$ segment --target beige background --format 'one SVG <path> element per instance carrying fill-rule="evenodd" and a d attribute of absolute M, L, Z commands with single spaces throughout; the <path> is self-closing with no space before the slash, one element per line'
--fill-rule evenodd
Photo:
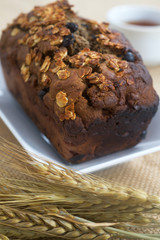
<path fill-rule="evenodd" d="M 160 194 L 160 152 L 159 152 L 135 159 L 127 163 L 96 173 L 97 175 L 101 175 L 107 179 L 111 179 L 120 183 L 146 190 L 150 194 Z M 160 8 L 160 0 L 109 0 L 70 0 L 70 3 L 74 4 L 76 10 L 81 15 L 85 17 L 95 19 L 99 21 L 104 21 L 107 10 L 113 6 L 120 4 L 130 4 L 134 3 L 141 4 L 146 4 L 156 6 Z M 21 12 L 26 12 L 32 9 L 33 5 L 42 5 L 51 2 L 50 0 L 0 0 L 0 31 L 9 23 Z M 148 69 L 153 77 L 154 85 L 160 96 L 160 66 L 156 66 Z M 9 140 L 13 142 L 17 143 L 14 137 L 9 131 L 3 122 L 0 119 L 0 135 Z"/>

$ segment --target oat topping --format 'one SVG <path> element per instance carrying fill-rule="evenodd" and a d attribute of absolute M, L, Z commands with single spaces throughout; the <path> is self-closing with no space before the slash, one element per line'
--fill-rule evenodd
<path fill-rule="evenodd" d="M 21 68 L 21 73 L 25 82 L 27 82 L 30 76 L 29 67 L 24 64 L 23 64 Z"/>
<path fill-rule="evenodd" d="M 23 25 L 27 23 L 27 15 L 22 13 L 23 14 L 18 15 L 20 16 L 15 20 L 15 23 L 20 25 L 23 26 L 25 26 Z"/>
<path fill-rule="evenodd" d="M 46 25 L 50 24 L 54 24 L 60 21 L 66 20 L 65 19 L 65 13 L 63 9 L 59 7 L 55 4 L 56 5 L 52 4 L 51 4 L 45 7 L 35 7 L 34 12 L 35 16 L 39 17 L 39 19 L 41 23 L 42 24 Z"/>
<path fill-rule="evenodd" d="M 53 36 L 51 41 L 50 42 L 51 47 L 52 46 L 56 46 L 61 44 L 63 42 L 63 38 L 60 36 Z"/>
<path fill-rule="evenodd" d="M 29 52 L 26 56 L 25 61 L 26 65 L 30 66 L 29 65 L 31 64 L 32 58 L 30 53 Z"/>
<path fill-rule="evenodd" d="M 118 43 L 110 41 L 109 40 L 108 46 L 109 46 L 118 50 L 119 48 L 119 50 L 123 50 L 125 48 L 123 44 Z"/>
<path fill-rule="evenodd" d="M 66 67 L 66 64 L 61 60 L 57 60 L 55 63 L 57 67 L 58 65 L 59 69 L 62 69 Z"/>
<path fill-rule="evenodd" d="M 74 110 L 75 112 L 74 107 L 74 103 L 72 103 L 66 107 L 65 108 L 65 113 L 63 114 L 61 114 L 60 119 L 62 121 L 72 119 L 70 120 L 75 120 L 76 116 L 76 112 L 75 114 Z"/>
<path fill-rule="evenodd" d="M 62 44 L 63 40 L 64 40 L 63 37 L 71 34 L 70 30 L 65 26 L 66 22 L 66 18 L 65 9 L 67 9 L 67 7 L 62 7 L 62 3 L 61 5 L 60 3 L 50 4 L 44 7 L 36 7 L 33 11 L 33 17 L 32 15 L 29 19 L 27 14 L 22 14 L 15 20 L 15 24 L 19 24 L 22 28 L 28 29 L 29 33 L 27 36 L 27 34 L 21 39 L 19 39 L 18 43 L 21 44 L 25 44 L 32 48 L 36 46 L 39 42 L 44 41 L 49 41 L 51 46 L 56 46 Z M 68 7 L 69 9 L 69 4 Z"/>
<path fill-rule="evenodd" d="M 65 27 L 61 27 L 59 32 L 60 36 L 66 36 L 71 34 L 70 30 L 69 29 Z"/>
<path fill-rule="evenodd" d="M 31 16 L 29 19 L 29 23 L 32 23 L 38 20 L 36 16 Z"/>
<path fill-rule="evenodd" d="M 57 73 L 60 69 L 60 67 L 58 66 L 53 67 L 55 68 L 50 68 L 49 71 L 53 73 Z"/>
<path fill-rule="evenodd" d="M 63 69 L 66 68 L 66 64 L 59 58 L 57 58 L 55 62 L 52 63 L 52 67 L 48 70 L 53 73 L 57 73 L 58 71 Z"/>
<path fill-rule="evenodd" d="M 57 93 L 56 97 L 56 101 L 57 105 L 61 108 L 66 106 L 68 102 L 67 94 L 65 92 L 61 91 Z"/>
<path fill-rule="evenodd" d="M 57 51 L 55 52 L 54 59 L 55 61 L 62 60 L 66 57 L 68 53 L 67 48 L 63 47 L 62 47 Z"/>
<path fill-rule="evenodd" d="M 66 79 L 70 76 L 70 72 L 66 69 L 64 70 L 59 70 L 57 73 L 59 79 L 64 80 Z"/>
<path fill-rule="evenodd" d="M 43 32 L 42 31 L 42 27 L 40 26 L 32 26 L 29 30 L 29 34 L 33 35 L 32 34 Z"/>
<path fill-rule="evenodd" d="M 122 72 L 124 69 L 128 68 L 128 63 L 126 61 L 122 60 L 121 60 L 113 55 L 107 55 L 106 58 L 106 63 L 108 67 L 118 73 L 118 72 Z"/>
<path fill-rule="evenodd" d="M 50 68 L 49 71 L 53 73 L 56 73 L 60 70 L 65 68 L 66 66 L 66 65 L 62 60 L 58 60 L 57 62 L 56 60 L 54 67 Z"/>
<path fill-rule="evenodd" d="M 77 91 L 79 94 L 79 90 L 82 86 L 86 87 L 85 93 L 81 93 L 88 102 L 88 98 L 87 94 L 92 87 L 96 89 L 103 97 L 107 94 L 112 95 L 111 91 L 117 98 L 121 98 L 117 90 L 117 86 L 122 86 L 126 87 L 134 84 L 134 79 L 128 76 L 130 69 L 130 62 L 134 62 L 136 60 L 136 56 L 132 50 L 126 48 L 125 42 L 120 40 L 122 36 L 121 34 L 110 30 L 108 22 L 100 24 L 95 21 L 78 18 L 76 16 L 70 9 L 69 4 L 63 0 L 43 7 L 35 7 L 31 14 L 21 14 L 15 21 L 12 27 L 11 36 L 16 36 L 21 30 L 22 34 L 21 39 L 17 40 L 19 45 L 25 45 L 29 50 L 25 57 L 24 63 L 21 68 L 21 73 L 25 82 L 27 82 L 33 70 L 34 64 L 40 72 L 39 76 L 36 76 L 38 79 L 40 75 L 40 81 L 41 90 L 39 94 L 43 97 L 44 93 L 51 87 L 53 77 L 53 83 L 57 81 L 61 85 L 64 90 L 57 93 L 56 98 L 56 103 L 64 113 L 60 117 L 60 121 L 69 120 L 69 119 L 74 120 L 76 116 L 74 109 L 74 104 L 71 100 L 72 94 L 75 95 L 76 87 L 68 96 L 65 92 L 66 87 L 67 81 L 60 81 L 62 80 L 66 80 L 70 81 L 72 77 L 71 74 L 73 67 L 75 75 L 74 83 L 78 90 Z M 77 101 L 74 97 L 74 102 Z"/>
<path fill-rule="evenodd" d="M 66 70 L 64 71 L 60 71 L 58 70 L 61 70 L 67 67 L 66 66 L 66 65 L 63 60 L 66 56 L 67 58 L 67 52 L 68 54 L 67 48 L 63 47 L 59 48 L 59 49 L 55 51 L 54 56 L 55 57 L 53 57 L 55 61 L 49 69 L 49 71 L 53 73 L 57 73 L 58 76 L 61 79 L 65 79 L 69 77 L 70 76 L 70 72 Z M 58 71 L 60 72 L 58 73 L 56 72 L 58 72 Z"/>
<path fill-rule="evenodd" d="M 119 60 L 118 64 L 119 64 L 120 69 L 121 67 L 121 71 L 123 68 L 123 70 L 128 68 L 128 66 L 129 66 L 127 62 L 122 60 Z"/>
<path fill-rule="evenodd" d="M 109 68 L 110 68 L 116 71 L 116 72 L 120 71 L 121 68 L 120 67 L 118 64 L 118 59 L 112 58 L 114 59 L 110 59 L 107 64 Z"/>
<path fill-rule="evenodd" d="M 99 26 L 98 22 L 94 20 L 88 20 L 89 23 L 93 31 L 94 29 L 94 31 L 97 30 L 98 30 Z"/>
<path fill-rule="evenodd" d="M 109 23 L 101 23 L 103 24 L 99 24 L 99 29 L 101 33 L 109 33 L 110 35 L 111 31 L 109 28 Z"/>
<path fill-rule="evenodd" d="M 97 38 L 96 37 L 97 42 L 98 42 L 103 46 L 114 48 L 118 50 L 118 49 L 123 50 L 125 48 L 123 44 L 112 41 L 112 39 L 111 39 L 109 34 L 99 34 Z"/>
<path fill-rule="evenodd" d="M 113 82 L 109 81 L 111 80 L 106 80 L 106 81 L 99 84 L 98 83 L 99 90 L 100 88 L 102 92 L 106 92 L 110 90 L 114 91 L 115 89 Z"/>
<path fill-rule="evenodd" d="M 23 38 L 24 44 L 31 46 L 29 47 L 34 47 L 35 46 L 42 40 L 40 36 L 37 35 L 39 34 L 35 34 L 33 35 L 32 35 L 26 39 L 26 42 L 24 37 L 24 40 Z"/>
<path fill-rule="evenodd" d="M 35 53 L 33 50 L 33 54 L 32 58 L 35 58 L 35 63 L 38 63 L 38 66 L 41 61 L 42 57 L 42 53 L 41 52 Z"/>
<path fill-rule="evenodd" d="M 106 45 L 106 47 L 109 43 L 110 39 L 107 35 L 101 34 L 100 33 L 96 39 L 98 43 L 99 41 L 102 45 Z"/>
<path fill-rule="evenodd" d="M 42 82 L 43 86 L 45 86 L 51 82 L 51 80 L 49 76 L 46 74 L 44 72 L 41 79 L 41 84 Z"/>
<path fill-rule="evenodd" d="M 55 34 L 59 32 L 59 28 L 55 25 L 50 25 L 45 28 L 45 29 L 49 31 L 50 35 Z"/>
<path fill-rule="evenodd" d="M 100 34 L 97 35 L 96 40 L 99 43 L 103 46 L 104 46 L 117 49 L 118 50 L 124 50 L 125 48 L 125 46 L 121 43 L 120 43 L 115 39 L 119 37 L 119 33 L 115 32 L 117 33 L 112 33 L 108 27 L 109 26 L 105 23 L 101 23 L 103 24 L 99 24 L 99 28 Z"/>
<path fill-rule="evenodd" d="M 78 74 L 80 78 L 82 78 L 92 73 L 92 69 L 93 68 L 89 67 L 85 66 L 87 67 L 82 67 L 78 70 Z"/>
<path fill-rule="evenodd" d="M 75 55 L 69 59 L 69 60 L 73 67 L 78 67 L 76 68 L 82 67 L 86 65 L 98 65 L 100 60 L 101 58 L 102 60 L 102 55 L 100 53 L 93 51 L 89 50 L 91 49 L 85 48 L 76 55 Z"/>
<path fill-rule="evenodd" d="M 101 73 L 93 72 L 95 73 L 92 73 L 88 76 L 85 78 L 88 79 L 90 84 L 96 84 L 102 91 L 115 90 L 115 88 L 113 82 L 109 81 L 111 80 L 106 79 L 106 77 Z"/>
<path fill-rule="evenodd" d="M 100 74 L 96 72 L 93 73 L 86 77 L 88 80 L 89 78 L 89 82 L 93 84 L 95 83 L 99 84 L 97 83 L 101 83 L 105 81 L 105 77 L 101 72 Z"/>
<path fill-rule="evenodd" d="M 11 36 L 16 36 L 20 31 L 20 29 L 16 28 L 14 28 L 11 32 Z"/>
<path fill-rule="evenodd" d="M 40 69 L 41 72 L 47 72 L 50 66 L 51 62 L 51 58 L 48 56 L 46 56 L 44 61 Z"/>

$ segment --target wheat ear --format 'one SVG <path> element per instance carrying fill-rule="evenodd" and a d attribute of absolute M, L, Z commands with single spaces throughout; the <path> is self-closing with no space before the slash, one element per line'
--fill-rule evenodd
<path fill-rule="evenodd" d="M 149 216 L 145 215 L 144 213 L 138 212 L 143 210 L 142 208 L 138 208 L 134 211 L 128 212 L 123 211 L 121 212 L 113 210 L 112 212 L 107 211 L 104 207 L 103 211 L 96 208 L 89 208 L 82 211 L 80 208 L 78 212 L 77 210 L 73 204 L 72 208 L 67 209 L 68 211 L 74 215 L 81 216 L 79 217 L 84 217 L 93 221 L 100 222 L 105 221 L 114 222 L 120 218 L 120 222 L 131 222 L 144 224 L 155 223 L 159 223 L 158 220 L 155 220 Z M 21 209 L 27 209 L 31 211 L 37 212 L 44 215 L 49 216 L 53 216 L 53 214 L 55 214 L 59 212 L 58 208 L 57 207 L 52 200 L 53 199 L 52 195 L 46 195 L 30 196 L 26 195 L 28 194 L 22 195 L 0 194 L 0 204 L 6 205 L 4 206 L 15 207 Z M 59 202 L 61 201 L 60 195 L 59 197 Z M 62 203 L 61 206 L 63 206 L 64 207 Z M 57 205 L 60 206 L 59 204 Z"/>
<path fill-rule="evenodd" d="M 0 240 L 9 240 L 9 238 L 7 236 L 0 234 Z"/>
<path fill-rule="evenodd" d="M 78 217 L 73 216 L 62 209 L 58 215 L 52 218 L 48 218 L 38 214 L 34 213 L 26 212 L 10 208 L 6 208 L 5 206 L 0 206 L 0 232 L 12 238 L 24 239 L 28 239 L 45 238 L 45 237 L 50 238 L 56 237 L 64 239 L 89 240 L 97 240 L 116 239 L 122 237 L 135 239 L 158 240 L 158 238 L 142 234 L 137 234 L 132 232 L 128 232 L 117 228 L 109 227 L 105 227 L 113 224 L 101 223 L 103 224 L 97 224 Z"/>
<path fill-rule="evenodd" d="M 78 219 L 62 210 L 60 212 L 61 215 L 57 215 L 56 217 L 48 218 L 38 214 L 34 213 L 26 212 L 10 208 L 6 208 L 5 206 L 0 206 L 0 229 L 4 229 L 4 234 L 6 227 L 11 231 L 7 231 L 7 235 L 10 237 L 14 236 L 21 238 L 21 239 L 29 236 L 33 238 L 32 239 L 40 237 L 62 237 L 65 239 L 91 239 L 95 239 L 99 236 L 99 239 L 109 239 L 111 234 L 101 227 L 92 227 L 91 225 L 87 226 L 87 220 L 82 219 L 78 218 Z M 11 232 L 11 236 L 10 233 Z"/>
<path fill-rule="evenodd" d="M 1 179 L 0 196 L 0 202 L 3 212 L 1 222 L 1 233 L 10 237 L 9 232 L 14 235 L 15 229 L 20 235 L 21 239 L 25 239 L 21 236 L 25 234 L 25 238 L 31 239 L 36 237 L 37 232 L 30 229 L 26 229 L 19 226 L 6 225 L 6 220 L 4 215 L 4 210 L 8 209 L 14 213 L 16 218 L 18 218 L 18 213 L 23 215 L 28 214 L 41 217 L 50 221 L 64 221 L 73 226 L 80 227 L 83 233 L 78 239 L 87 239 L 86 236 L 93 238 L 93 235 L 83 230 L 86 228 L 95 233 L 95 229 L 103 230 L 107 236 L 108 239 L 110 235 L 114 237 L 121 236 L 144 239 L 157 239 L 152 236 L 142 235 L 124 231 L 115 227 L 106 227 L 106 223 L 98 224 L 89 222 L 85 219 L 79 218 L 68 213 L 64 210 L 61 210 L 55 213 L 55 207 L 59 209 L 60 206 L 67 207 L 70 212 L 75 211 L 79 207 L 79 212 L 84 211 L 88 211 L 88 217 L 90 212 L 92 216 L 99 216 L 102 210 L 108 211 L 110 208 L 110 217 L 117 211 L 121 214 L 135 212 L 135 208 L 139 209 L 136 213 L 140 211 L 143 213 L 149 209 L 153 211 L 159 211 L 159 197 L 150 197 L 143 192 L 118 186 L 116 187 L 98 178 L 91 176 L 83 176 L 71 170 L 65 169 L 58 165 L 51 164 L 43 159 L 40 159 L 41 162 L 31 159 L 25 152 L 11 144 L 7 145 L 6 141 L 2 141 L 0 148 L 2 158 L 0 160 L 1 165 L 0 174 Z M 94 239 L 104 239 L 102 233 L 101 236 L 97 235 Z M 11 162 L 7 157 L 9 153 L 13 158 Z M 134 215 L 132 220 L 135 221 L 138 215 Z M 118 225 L 125 228 L 128 225 L 123 224 Z M 31 210 L 29 212 L 25 212 L 23 208 Z M 125 206 L 126 202 L 131 205 Z M 22 226 L 25 221 L 22 220 Z M 1 205 L 5 203 L 5 207 Z M 115 217 L 112 221 L 116 221 Z M 14 224 L 17 224 L 21 223 L 21 219 L 20 222 Z M 7 205 L 12 207 L 8 208 Z"/>
<path fill-rule="evenodd" d="M 34 207 L 36 205 L 44 203 L 43 204 L 51 209 L 50 204 L 61 206 L 62 205 L 72 213 L 81 216 L 86 217 L 91 220 L 100 221 L 110 221 L 113 219 L 119 221 L 130 221 L 148 223 L 152 220 L 142 216 L 143 213 L 150 212 L 160 213 L 160 198 L 155 196 L 156 197 L 149 196 L 143 191 L 117 186 L 112 186 L 112 184 L 91 175 L 82 175 L 72 170 L 66 169 L 58 165 L 50 163 L 41 158 L 41 162 L 31 159 L 21 148 L 17 148 L 16 146 L 1 139 L 0 151 L 5 155 L 5 159 L 1 158 L 1 172 L 2 176 L 1 181 L 9 190 L 9 192 L 15 192 L 19 190 L 19 195 L 14 199 L 10 196 L 8 200 L 6 193 L 6 198 L 1 200 L 1 204 L 13 204 L 16 200 L 16 206 L 26 207 L 26 203 L 30 200 L 30 206 Z M 10 154 L 13 156 L 13 160 L 8 166 L 6 154 Z M 27 191 L 27 195 L 21 197 L 20 192 L 24 192 Z M 15 169 L 13 178 L 10 173 L 11 169 Z M 37 197 L 33 197 L 33 193 L 39 196 Z M 4 194 L 5 189 L 0 193 Z M 17 180 L 17 175 L 21 177 Z M 25 175 L 25 180 L 23 179 Z"/>

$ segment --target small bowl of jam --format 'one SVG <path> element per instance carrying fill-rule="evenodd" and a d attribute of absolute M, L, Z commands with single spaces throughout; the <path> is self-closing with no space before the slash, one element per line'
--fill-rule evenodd
<path fill-rule="evenodd" d="M 124 33 L 131 43 L 135 49 L 139 51 L 146 65 L 156 65 L 160 64 L 160 8 L 144 5 L 122 5 L 111 8 L 107 14 L 107 19 L 111 26 L 111 28 L 116 29 Z"/>

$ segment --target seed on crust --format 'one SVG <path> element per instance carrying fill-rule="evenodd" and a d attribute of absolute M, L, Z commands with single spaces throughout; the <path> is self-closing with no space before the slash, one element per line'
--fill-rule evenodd
<path fill-rule="evenodd" d="M 11 36 L 16 36 L 20 31 L 20 29 L 16 28 L 14 28 L 11 32 Z"/>
<path fill-rule="evenodd" d="M 93 72 L 95 73 L 93 73 L 86 77 L 88 80 L 89 78 L 89 82 L 93 84 L 95 83 L 99 84 L 97 83 L 103 83 L 105 80 L 106 79 L 104 75 L 101 73 Z"/>
<path fill-rule="evenodd" d="M 41 82 L 45 87 L 48 83 L 52 82 L 51 81 L 50 77 L 46 74 L 44 73 L 42 76 Z"/>
<path fill-rule="evenodd" d="M 82 78 L 92 73 L 92 68 L 90 67 L 86 67 L 88 66 L 79 68 L 78 72 L 78 76 L 81 78 Z"/>
<path fill-rule="evenodd" d="M 51 62 L 51 58 L 48 56 L 46 56 L 44 61 L 40 69 L 41 72 L 47 72 L 50 66 Z"/>
<path fill-rule="evenodd" d="M 23 64 L 21 68 L 21 73 L 25 82 L 27 82 L 30 76 L 29 67 L 24 64 Z"/>
<path fill-rule="evenodd" d="M 63 38 L 60 36 L 56 36 L 52 37 L 52 40 L 50 41 L 50 45 L 53 46 L 59 45 L 63 42 Z"/>
<path fill-rule="evenodd" d="M 68 78 L 70 76 L 70 72 L 66 69 L 64 70 L 60 70 L 57 72 L 58 78 L 63 80 Z"/>
<path fill-rule="evenodd" d="M 55 53 L 54 58 L 55 61 L 64 59 L 67 55 L 68 53 L 67 48 L 63 47 L 62 47 Z"/>
<path fill-rule="evenodd" d="M 72 103 L 66 107 L 65 108 L 65 113 L 60 116 L 60 121 L 69 120 L 69 119 L 74 120 L 75 120 L 76 116 L 76 113 L 73 111 L 75 111 L 74 107 L 74 103 Z"/>
<path fill-rule="evenodd" d="M 64 27 L 60 28 L 59 34 L 61 35 L 59 36 L 66 36 L 71 34 L 71 32 L 68 28 Z"/>
<path fill-rule="evenodd" d="M 39 19 L 35 16 L 31 16 L 29 19 L 29 22 L 32 23 L 38 20 Z"/>
<path fill-rule="evenodd" d="M 69 58 L 70 63 L 75 67 L 80 68 L 78 67 L 82 67 L 86 65 L 98 65 L 101 58 L 102 58 L 102 54 L 94 51 L 90 51 L 90 49 L 88 48 L 86 48 L 84 49 L 77 54 Z"/>
<path fill-rule="evenodd" d="M 31 54 L 29 52 L 26 56 L 25 61 L 26 65 L 30 65 L 32 60 Z"/>
<path fill-rule="evenodd" d="M 59 69 L 63 69 L 67 66 L 66 65 L 62 60 L 57 60 L 59 61 L 55 61 L 57 62 L 55 63 L 58 68 L 59 66 Z"/>
<path fill-rule="evenodd" d="M 66 106 L 68 102 L 67 94 L 65 92 L 61 91 L 57 93 L 56 97 L 56 101 L 57 105 L 61 108 Z"/>

